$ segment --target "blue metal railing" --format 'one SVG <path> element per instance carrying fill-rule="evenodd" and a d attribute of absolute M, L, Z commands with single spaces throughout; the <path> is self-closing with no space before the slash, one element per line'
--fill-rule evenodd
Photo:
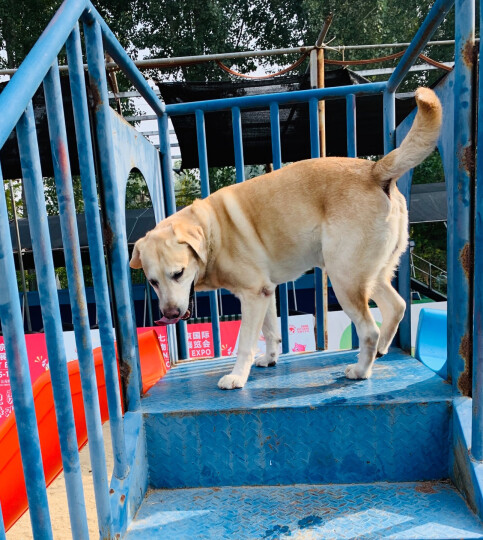
<path fill-rule="evenodd" d="M 120 203 L 103 53 L 107 50 L 158 116 L 165 204 L 168 216 L 176 211 L 167 118 L 178 115 L 194 115 L 196 119 L 202 195 L 209 196 L 209 174 L 204 119 L 207 112 L 231 110 L 237 183 L 244 181 L 244 167 L 241 110 L 262 107 L 270 109 L 274 169 L 282 167 L 279 106 L 295 103 L 309 104 L 311 157 L 319 157 L 318 100 L 340 97 L 347 100 L 347 155 L 356 156 L 356 96 L 382 94 L 384 103 L 385 152 L 394 148 L 396 89 L 453 3 L 449 0 L 437 1 L 388 82 L 171 105 L 163 105 L 88 0 L 66 0 L 0 97 L 0 148 L 15 127 L 17 133 L 47 345 L 73 538 L 89 538 L 59 308 L 43 192 L 42 174 L 31 99 L 37 88 L 43 83 L 45 94 L 62 229 L 92 463 L 100 537 L 114 536 L 113 523 L 118 521 L 110 501 L 99 408 L 72 191 L 72 185 L 57 60 L 60 49 L 66 46 L 80 169 L 101 338 L 115 464 L 113 477 L 122 481 L 130 471 L 126 451 L 110 303 L 107 284 L 109 272 L 114 283 L 113 305 L 119 326 L 116 330 L 125 394 L 125 409 L 130 412 L 139 411 L 141 386 L 136 331 L 133 318 L 126 238 Z M 39 443 L 5 198 L 0 195 L 0 315 L 10 369 L 11 384 L 33 532 L 36 538 L 52 538 L 52 534 Z M 458 148 L 449 223 L 454 237 L 450 246 L 451 288 L 457 301 L 447 307 L 455 316 L 448 358 L 457 359 L 452 366 L 453 380 L 459 380 L 467 367 L 460 362 L 461 338 L 471 335 L 470 281 L 472 274 L 460 264 L 460 254 L 471 242 L 471 172 Z M 457 0 L 457 74 L 455 139 L 457 147 L 470 148 L 472 111 L 468 92 L 472 87 L 467 45 L 474 42 L 474 13 L 470 0 Z M 473 454 L 476 459 L 483 460 L 482 351 L 481 313 L 483 306 L 483 292 L 480 279 L 483 261 L 480 246 L 475 255 L 474 383 Z M 89 75 L 94 108 L 91 118 L 85 88 L 79 20 L 83 22 Z M 186 324 L 182 322 L 178 344 L 173 327 L 169 331 L 170 351 L 175 360 L 178 345 L 182 359 L 188 356 Z M 288 352 L 288 306 L 286 285 L 280 288 L 283 353 Z M 318 346 L 324 342 L 322 283 L 320 272 L 316 274 Z M 221 356 L 220 331 L 216 293 L 210 294 L 215 354 Z M 410 301 L 408 258 L 403 257 L 398 288 L 409 307 Z M 98 209 L 97 180 L 105 203 L 104 228 L 110 266 L 105 267 L 102 227 Z M 483 241 L 482 189 L 478 189 L 475 235 L 479 247 Z M 410 345 L 409 308 L 400 328 L 400 345 L 406 350 Z M 482 175 L 483 161 L 478 155 L 478 175 Z M 91 126 L 94 130 L 97 157 L 93 150 Z M 483 121 L 479 117 L 479 132 L 483 138 Z M 0 519 L 0 538 L 4 533 Z M 455 382 L 455 392 L 461 390 Z"/>

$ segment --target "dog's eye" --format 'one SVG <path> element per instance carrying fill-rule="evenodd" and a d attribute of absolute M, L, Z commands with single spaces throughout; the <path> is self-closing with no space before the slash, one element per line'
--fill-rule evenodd
<path fill-rule="evenodd" d="M 176 280 L 180 279 L 184 272 L 184 269 L 183 269 L 178 272 L 174 273 L 172 276 L 173 279 Z"/>
<path fill-rule="evenodd" d="M 152 286 L 156 288 L 158 285 L 159 284 L 157 280 L 151 279 L 150 278 L 149 282 Z"/>

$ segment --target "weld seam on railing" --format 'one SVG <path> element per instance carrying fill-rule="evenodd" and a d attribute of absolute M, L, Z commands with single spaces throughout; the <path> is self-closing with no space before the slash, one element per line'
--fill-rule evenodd
<path fill-rule="evenodd" d="M 77 538 L 88 538 L 87 521 L 74 418 L 60 312 L 48 225 L 43 183 L 36 129 L 32 102 L 17 125 L 17 131 L 24 188 L 29 216 L 29 224 L 38 283 L 40 301 L 42 308 L 42 316 L 47 347 L 57 423 L 59 435 L 66 488 L 73 531 L 78 534 Z"/>
<path fill-rule="evenodd" d="M 0 125 L 0 148 L 3 146 L 22 114 L 43 80 L 52 63 L 62 48 L 67 38 L 86 6 L 86 0 L 66 0 L 61 6 L 18 69 L 0 95 L 0 109 L 2 113 L 2 121 Z"/>
<path fill-rule="evenodd" d="M 167 216 L 173 215 L 176 211 L 176 204 L 174 186 L 174 176 L 172 162 L 169 132 L 169 118 L 167 114 L 158 117 L 159 143 L 159 151 L 161 155 L 161 168 L 163 181 L 164 197 Z M 186 321 L 179 321 L 179 356 L 183 359 L 189 359 L 187 325 Z M 178 352 L 176 336 L 176 329 L 170 325 L 167 329 L 168 339 L 168 348 L 170 356 L 170 360 L 174 366 L 178 359 Z"/>
<path fill-rule="evenodd" d="M 106 463 L 96 375 L 92 349 L 92 344 L 79 241 L 73 189 L 62 95 L 58 65 L 55 60 L 44 81 L 44 89 L 56 189 L 58 201 L 61 230 L 68 281 L 68 287 L 80 373 L 83 400 L 90 453 L 99 530 L 102 537 L 108 537 L 112 523 L 109 500 Z"/>
<path fill-rule="evenodd" d="M 272 159 L 274 171 L 282 168 L 281 144 L 279 107 L 277 102 L 270 102 L 270 112 L 271 140 L 272 148 Z M 288 318 L 289 314 L 288 301 L 288 294 L 287 283 L 279 284 L 279 294 L 280 316 L 281 323 L 282 353 L 287 354 L 289 351 L 289 325 Z"/>
<path fill-rule="evenodd" d="M 79 160 L 79 165 L 84 203 L 91 266 L 96 304 L 106 386 L 112 446 L 114 455 L 114 476 L 119 479 L 125 478 L 128 472 L 118 375 L 118 371 L 108 289 L 107 275 L 105 266 L 101 222 L 99 212 L 95 169 L 84 75 L 79 27 L 77 24 L 66 42 L 66 49 L 68 62 L 78 156 L 83 156 Z"/>
<path fill-rule="evenodd" d="M 121 374 L 126 395 L 126 411 L 136 411 L 140 409 L 140 393 L 141 383 L 138 345 L 132 309 L 132 297 L 130 289 L 130 278 L 128 260 L 127 242 L 124 219 L 124 205 L 121 206 L 117 177 L 116 163 L 112 137 L 111 114 L 108 98 L 101 30 L 97 21 L 90 24 L 85 24 L 84 29 L 91 90 L 94 94 L 94 110 L 102 184 L 106 213 L 105 227 L 107 236 L 106 243 L 111 261 L 114 283 L 115 281 L 114 294 L 119 326 L 116 331 Z"/>
<path fill-rule="evenodd" d="M 196 110 L 195 114 L 199 162 L 200 177 L 201 183 L 201 192 L 202 198 L 207 198 L 210 194 L 209 177 L 207 151 L 204 113 L 200 110 Z M 222 354 L 220 332 L 219 312 L 216 291 L 209 291 L 210 309 L 212 324 L 214 351 L 214 356 L 219 358 Z"/>

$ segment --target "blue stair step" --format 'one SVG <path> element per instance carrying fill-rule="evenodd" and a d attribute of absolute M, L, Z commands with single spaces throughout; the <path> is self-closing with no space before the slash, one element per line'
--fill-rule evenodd
<path fill-rule="evenodd" d="M 483 538 L 483 525 L 472 513 L 454 487 L 446 483 L 421 483 L 337 485 L 302 485 L 273 487 L 205 488 L 178 490 L 159 490 L 149 492 L 125 536 L 126 540 L 145 539 L 181 540 L 186 539 L 266 539 L 273 540 L 281 538 L 314 539 L 375 539 L 379 538 L 406 539 L 468 539 Z"/>
<path fill-rule="evenodd" d="M 254 368 L 244 389 L 224 392 L 217 388 L 217 380 L 231 369 L 233 359 L 202 361 L 177 366 L 149 392 L 142 402 L 145 423 L 149 468 L 150 488 L 173 488 L 230 486 L 424 481 L 448 478 L 449 431 L 451 412 L 451 386 L 414 358 L 396 350 L 376 362 L 372 379 L 364 381 L 351 381 L 344 377 L 345 366 L 356 361 L 356 352 L 310 354 L 284 357 L 274 368 Z"/>

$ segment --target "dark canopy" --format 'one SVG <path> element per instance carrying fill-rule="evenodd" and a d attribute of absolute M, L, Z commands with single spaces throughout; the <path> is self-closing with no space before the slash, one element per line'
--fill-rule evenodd
<path fill-rule="evenodd" d="M 157 82 L 165 103 L 169 104 L 309 89 L 310 85 L 309 75 L 276 78 L 264 81 L 220 82 L 197 83 L 193 82 Z M 289 162 L 310 158 L 309 117 L 307 104 L 280 106 L 280 118 L 283 162 Z M 358 155 L 363 156 L 383 154 L 383 110 L 382 95 L 357 97 L 357 143 Z M 272 161 L 270 126 L 270 114 L 268 108 L 242 111 L 243 150 L 245 164 L 266 164 Z M 210 166 L 234 165 L 232 124 L 230 111 L 205 114 L 208 160 Z M 346 135 L 346 99 L 335 99 L 326 101 L 326 147 L 328 156 L 347 156 Z M 182 156 L 182 168 L 198 168 L 198 155 L 194 115 L 172 117 Z M 347 69 L 338 69 L 325 72 L 325 86 L 330 87 L 369 83 L 367 79 Z M 398 125 L 415 106 L 414 98 L 396 100 L 396 120 Z"/>

